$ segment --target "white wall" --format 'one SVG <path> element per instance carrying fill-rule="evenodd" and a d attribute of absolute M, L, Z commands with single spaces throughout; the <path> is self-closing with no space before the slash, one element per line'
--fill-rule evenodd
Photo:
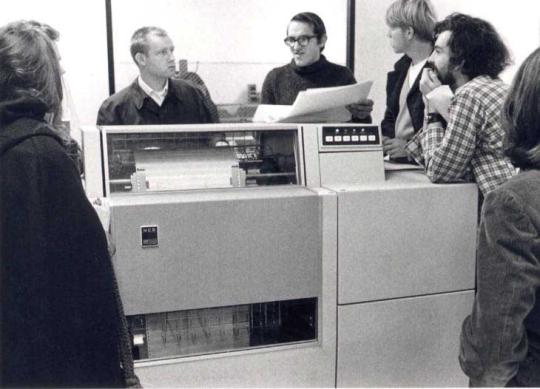
<path fill-rule="evenodd" d="M 510 82 L 517 68 L 527 55 L 540 45 L 540 0 L 520 0 L 506 1 L 484 0 L 432 0 L 440 20 L 452 12 L 461 12 L 470 14 L 490 21 L 500 33 L 507 44 L 513 56 L 515 64 L 506 70 L 502 75 L 503 80 Z M 355 74 L 358 80 L 371 79 L 375 81 L 371 95 L 375 102 L 373 117 L 375 122 L 381 122 L 385 107 L 385 93 L 386 73 L 393 69 L 393 64 L 399 57 L 391 50 L 386 34 L 385 13 L 388 6 L 394 0 L 357 0 L 356 23 Z"/>
<path fill-rule="evenodd" d="M 346 0 L 272 0 L 112 0 L 114 49 L 116 64 L 116 90 L 120 89 L 130 83 L 137 73 L 129 53 L 129 40 L 134 30 L 144 25 L 158 25 L 168 30 L 175 43 L 177 59 L 188 58 L 190 71 L 197 71 L 205 81 L 216 103 L 244 102 L 247 98 L 247 84 L 252 83 L 260 90 L 265 75 L 271 68 L 290 61 L 290 51 L 282 42 L 289 19 L 296 13 L 309 10 L 318 13 L 324 20 L 328 31 L 329 41 L 325 53 L 335 62 L 344 64 L 346 55 Z M 82 125 L 95 123 L 97 112 L 102 101 L 109 95 L 106 35 L 105 0 L 3 0 L 0 25 L 19 19 L 33 19 L 50 24 L 61 33 L 59 45 L 66 79 L 70 88 L 79 121 Z"/>
<path fill-rule="evenodd" d="M 71 90 L 77 112 L 81 123 L 86 124 L 95 123 L 98 106 L 108 95 L 105 7 L 104 1 L 36 0 L 17 0 L 11 1 L 3 0 L 0 15 L 0 26 L 12 21 L 23 19 L 32 19 L 49 24 L 60 32 L 61 36 L 58 44 L 62 58 L 62 65 L 66 71 L 65 78 Z"/>
<path fill-rule="evenodd" d="M 116 90 L 123 88 L 135 78 L 137 71 L 129 52 L 130 38 L 135 30 L 146 25 L 154 25 L 166 29 L 175 44 L 175 59 L 187 59 L 189 71 L 196 71 L 204 80 L 214 101 L 219 104 L 247 102 L 247 84 L 255 84 L 260 92 L 265 75 L 271 68 L 285 64 L 291 60 L 290 50 L 283 43 L 289 19 L 296 13 L 306 11 L 315 12 L 324 20 L 329 38 L 325 53 L 331 61 L 346 64 L 346 24 L 347 4 L 346 0 L 182 0 L 152 0 L 152 7 L 148 7 L 148 0 L 112 0 Z"/>

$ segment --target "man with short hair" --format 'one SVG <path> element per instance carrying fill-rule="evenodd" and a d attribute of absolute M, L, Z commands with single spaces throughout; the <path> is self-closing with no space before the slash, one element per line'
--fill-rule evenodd
<path fill-rule="evenodd" d="M 311 88 L 332 87 L 349 85 L 357 83 L 349 68 L 329 62 L 322 53 L 327 41 L 326 29 L 323 20 L 317 15 L 310 12 L 303 12 L 294 16 L 289 23 L 287 30 L 287 35 L 283 42 L 290 48 L 293 58 L 289 64 L 271 70 L 265 78 L 262 89 L 262 104 L 292 105 L 299 92 Z M 347 107 L 351 113 L 354 121 L 371 122 L 370 114 L 373 107 L 373 101 L 368 99 Z"/>
<path fill-rule="evenodd" d="M 426 174 L 432 182 L 455 182 L 459 181 L 476 182 L 483 196 L 514 175 L 515 170 L 507 158 L 503 155 L 502 144 L 504 133 L 500 123 L 500 114 L 507 91 L 507 86 L 497 77 L 510 62 L 507 48 L 493 26 L 484 20 L 457 13 L 449 16 L 435 27 L 436 39 L 433 52 L 428 61 L 434 69 L 425 69 L 422 76 L 420 88 L 424 96 L 428 96 L 431 91 L 442 85 L 448 85 L 454 93 L 449 106 L 447 122 L 435 108 L 433 102 L 428 97 L 427 112 L 423 129 L 416 134 L 406 147 L 411 156 L 425 167 Z"/>
<path fill-rule="evenodd" d="M 204 96 L 201 91 L 190 83 L 185 81 L 171 78 L 174 74 L 175 68 L 174 46 L 166 31 L 157 27 L 142 27 L 133 33 L 130 50 L 132 57 L 139 69 L 139 76 L 132 84 L 105 100 L 99 109 L 97 121 L 97 125 L 160 124 L 176 124 L 209 123 L 213 122 L 212 117 Z"/>
<path fill-rule="evenodd" d="M 425 108 L 422 94 L 419 88 L 421 74 L 433 49 L 434 28 L 437 20 L 434 8 L 430 0 L 395 0 L 388 8 L 386 14 L 386 23 L 388 27 L 388 36 L 391 46 L 395 53 L 404 54 L 394 65 L 394 69 L 388 73 L 386 88 L 386 107 L 384 118 L 381 123 L 381 130 L 383 137 L 383 151 L 394 161 L 408 161 L 405 147 L 408 141 L 422 128 Z"/>

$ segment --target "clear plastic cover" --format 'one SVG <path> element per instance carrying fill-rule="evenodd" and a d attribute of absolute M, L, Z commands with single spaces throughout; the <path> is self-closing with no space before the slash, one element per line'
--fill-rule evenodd
<path fill-rule="evenodd" d="M 313 341 L 317 339 L 317 298 L 303 299 L 200 309 L 142 315 L 128 316 L 127 320 L 133 339 L 133 357 L 137 360 L 178 357 L 228 351 L 232 351 L 257 347 L 303 341 Z"/>
<path fill-rule="evenodd" d="M 196 189 L 248 187 L 253 186 L 299 184 L 297 129 L 284 130 L 215 131 L 187 132 L 107 132 L 108 183 L 110 193 L 181 190 Z"/>

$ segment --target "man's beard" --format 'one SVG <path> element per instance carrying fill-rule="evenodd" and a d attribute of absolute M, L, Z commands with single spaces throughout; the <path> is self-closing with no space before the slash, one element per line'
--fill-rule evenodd
<path fill-rule="evenodd" d="M 443 73 L 432 61 L 428 62 L 426 67 L 431 68 L 435 73 L 440 82 L 444 85 L 447 85 L 451 87 L 454 85 L 456 81 L 454 76 L 452 74 L 448 69 Z"/>
<path fill-rule="evenodd" d="M 452 74 L 452 73 L 448 71 L 444 74 L 437 69 L 436 68 L 436 72 L 439 79 L 443 85 L 447 85 L 451 87 L 453 87 L 454 86 L 456 82 L 455 78 Z"/>

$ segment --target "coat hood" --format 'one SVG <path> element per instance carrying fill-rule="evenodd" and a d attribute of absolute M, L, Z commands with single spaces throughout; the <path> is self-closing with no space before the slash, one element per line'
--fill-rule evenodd
<path fill-rule="evenodd" d="M 57 140 L 61 144 L 63 144 L 62 140 L 50 127 L 45 121 L 44 117 L 47 109 L 44 103 L 37 99 L 25 98 L 15 100 L 0 102 L 0 155 L 12 147 L 30 137 L 38 135 L 42 135 L 49 136 Z"/>

